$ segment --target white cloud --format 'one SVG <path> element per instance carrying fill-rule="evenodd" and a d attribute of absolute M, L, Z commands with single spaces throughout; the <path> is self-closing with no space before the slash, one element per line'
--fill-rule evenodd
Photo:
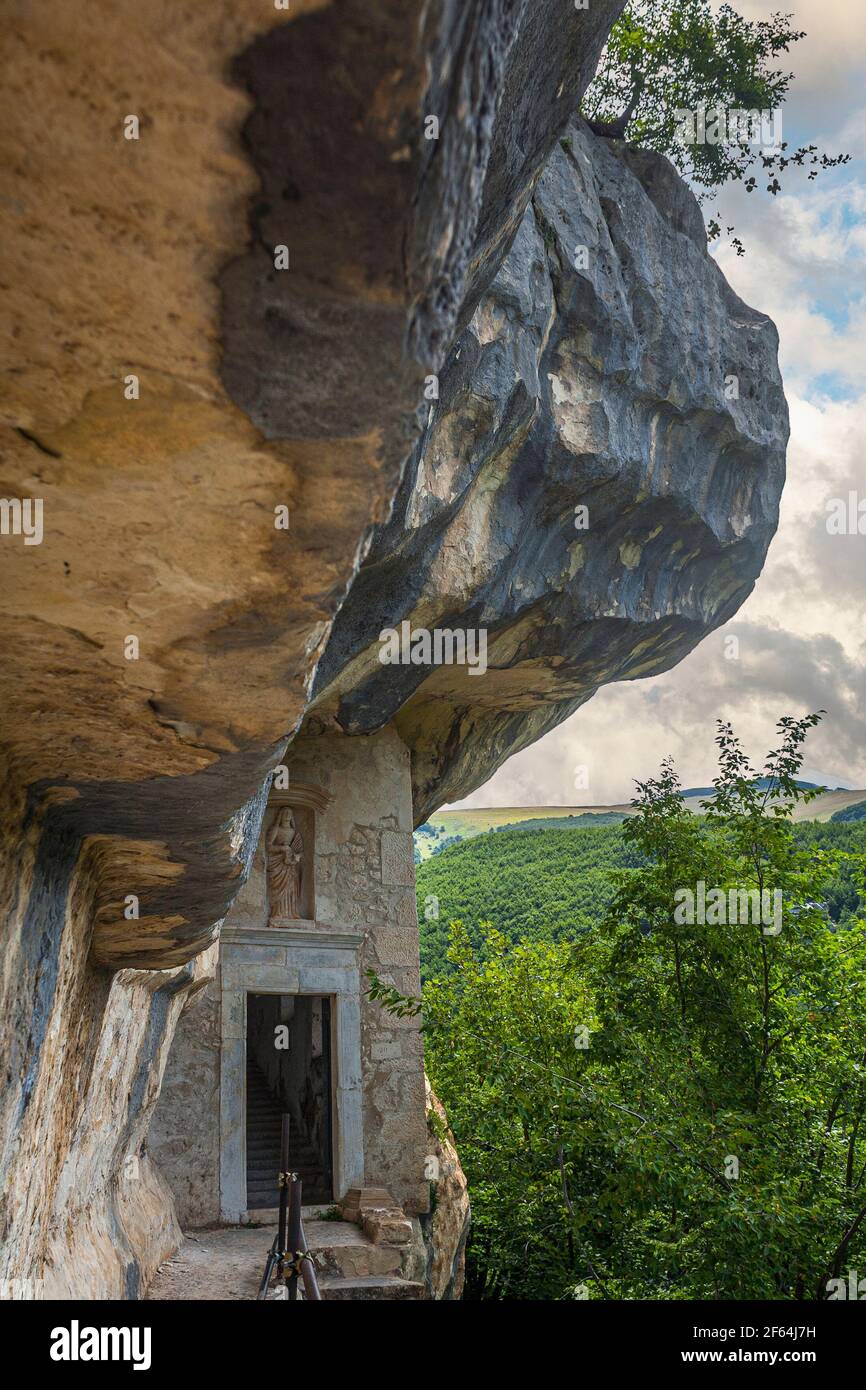
<path fill-rule="evenodd" d="M 706 784 L 715 770 L 714 719 L 730 718 L 756 760 L 772 746 L 777 717 L 825 706 L 829 715 L 807 744 L 809 765 L 834 782 L 866 788 L 866 741 L 860 712 L 866 701 L 866 537 L 828 535 L 827 499 L 866 492 L 866 191 L 860 184 L 866 125 L 862 72 L 866 49 L 866 7 L 843 0 L 792 0 L 796 23 L 810 34 L 790 52 L 790 66 L 797 74 L 786 109 L 786 128 L 815 133 L 830 151 L 850 150 L 857 162 L 809 182 L 801 171 L 791 171 L 778 198 L 734 187 L 720 199 L 722 218 L 734 223 L 748 250 L 744 258 L 723 247 L 717 258 L 738 294 L 776 321 L 793 427 L 779 529 L 755 592 L 736 618 L 670 673 L 650 680 L 606 687 L 559 728 L 508 761 L 468 802 L 483 805 L 608 804 L 631 799 L 633 779 L 653 773 L 664 755 L 674 754 L 686 786 Z M 778 5 L 741 0 L 736 7 L 753 18 L 767 18 Z M 573 769 L 583 763 L 589 767 L 590 789 L 576 791 Z M 740 660 L 725 660 L 725 635 L 739 636 Z"/>
<path fill-rule="evenodd" d="M 845 112 L 862 98 L 862 73 L 866 52 L 866 25 L 860 0 L 791 0 L 787 4 L 769 3 L 764 0 L 730 0 L 734 8 L 751 20 L 768 19 L 773 12 L 793 12 L 793 27 L 806 32 L 806 38 L 793 45 L 787 57 L 782 54 L 779 65 L 796 74 L 791 90 L 790 106 L 796 106 L 798 117 L 814 125 L 818 134 L 832 128 L 839 120 L 839 111 Z"/>

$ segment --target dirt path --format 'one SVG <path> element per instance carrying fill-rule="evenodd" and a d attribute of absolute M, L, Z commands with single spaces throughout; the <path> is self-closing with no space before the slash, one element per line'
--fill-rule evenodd
<path fill-rule="evenodd" d="M 146 1296 L 147 1301 L 196 1300 L 255 1300 L 269 1249 L 276 1233 L 276 1226 L 263 1226 L 256 1228 L 225 1228 L 188 1233 L 177 1253 L 160 1268 Z"/>

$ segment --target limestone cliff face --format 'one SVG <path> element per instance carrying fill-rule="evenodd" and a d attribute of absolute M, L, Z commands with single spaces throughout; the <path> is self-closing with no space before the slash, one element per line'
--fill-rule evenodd
<path fill-rule="evenodd" d="M 436 1160 L 434 1176 L 431 1180 L 431 1211 L 424 1220 L 425 1278 L 432 1299 L 445 1301 L 459 1300 L 462 1296 L 465 1276 L 465 1250 L 469 1232 L 471 1216 L 467 1184 L 447 1121 L 446 1111 L 426 1081 L 426 1096 L 428 1136 L 431 1153 Z"/>
<path fill-rule="evenodd" d="M 257 1 L 93 0 L 84 8 L 18 7 L 6 26 L 5 292 L 2 497 L 44 500 L 42 544 L 0 537 L 0 601 L 3 835 L 0 898 L 3 919 L 0 1276 L 109 1298 L 133 1295 L 175 1236 L 144 1142 L 175 1020 L 187 993 L 203 984 L 220 922 L 250 867 L 270 774 L 307 715 L 349 736 L 394 722 L 413 756 L 417 816 L 482 781 L 508 753 L 534 740 L 607 681 L 664 670 L 738 607 L 758 573 L 775 524 L 787 425 L 771 324 L 738 301 L 706 254 L 695 207 L 666 164 L 626 153 L 567 126 L 623 0 L 597 0 L 584 12 L 554 0 L 294 0 L 290 17 Z M 413 624 L 488 627 L 488 674 L 380 666 L 377 633 L 407 617 Z M 441 394 L 429 418 L 421 383 L 436 373 Z M 140 139 L 123 140 L 127 114 L 140 117 Z M 290 271 L 274 269 L 276 246 L 289 247 Z M 577 505 L 589 507 L 589 529 L 574 530 Z M 423 138 L 428 116 L 439 121 L 439 140 Z M 280 507 L 290 510 L 288 533 L 273 524 Z"/>
<path fill-rule="evenodd" d="M 565 718 L 606 682 L 664 672 L 734 613 L 752 589 L 777 523 L 788 429 L 773 323 L 740 302 L 708 255 L 700 208 L 666 160 L 594 137 L 575 120 L 545 167 L 506 259 L 440 372 L 440 389 L 386 525 L 381 526 L 337 619 L 316 676 L 316 703 L 350 733 L 369 732 L 392 719 L 413 753 L 416 818 L 480 785 L 504 758 Z M 379 633 L 407 621 L 415 628 L 486 630 L 488 670 L 478 675 L 466 665 L 382 665 Z"/>
<path fill-rule="evenodd" d="M 5 277 L 2 496 L 44 502 L 42 543 L 4 535 L 0 549 L 0 637 L 15 659 L 0 666 L 3 736 L 13 784 L 29 795 L 29 820 L 78 841 L 102 836 L 103 885 L 92 956 L 106 967 L 163 968 L 182 964 L 209 944 L 246 868 L 261 810 L 260 787 L 303 717 L 311 676 L 372 524 L 385 519 L 420 422 L 421 383 L 440 363 L 508 246 L 543 163 L 591 75 L 620 0 L 563 15 L 560 0 L 337 0 L 297 0 L 286 14 L 260 1 L 94 0 L 83 13 L 17 7 L 4 31 L 7 195 L 1 204 L 8 269 Z M 126 891 L 141 899 L 135 926 L 124 913 Z M 128 114 L 139 120 L 138 139 L 123 138 Z M 289 269 L 274 268 L 278 247 L 289 251 Z M 289 530 L 275 527 L 278 508 L 288 509 Z"/>
<path fill-rule="evenodd" d="M 102 1134 L 101 1160 L 89 1170 L 91 1227 L 74 1238 L 99 1245 L 93 1222 L 122 1225 L 114 1246 L 131 1250 L 132 1273 L 96 1257 L 82 1288 L 114 1298 L 133 1286 L 147 1262 L 145 1183 L 129 1187 L 122 1221 L 115 1198 L 126 1153 L 117 1136 L 144 1134 L 178 1001 L 169 976 L 210 946 L 249 866 L 260 825 L 265 781 L 303 717 L 310 678 L 372 525 L 385 518 L 419 425 L 420 383 L 440 362 L 506 250 L 542 165 L 587 82 L 621 0 L 600 0 L 585 14 L 553 0 L 294 0 L 289 13 L 257 0 L 93 0 L 84 8 L 15 7 L 3 29 L 4 278 L 1 496 L 43 501 L 44 538 L 31 547 L 17 534 L 0 538 L 0 640 L 13 657 L 0 665 L 3 749 L 2 1212 L 3 1277 L 55 1279 L 58 1231 L 73 1239 L 65 1172 L 77 1170 L 90 1124 Z M 149 1085 L 115 1088 L 107 1041 L 118 1037 Z M 124 993 L 115 986 L 118 970 L 143 982 Z M 275 270 L 276 247 L 289 248 L 290 270 Z M 276 508 L 289 508 L 290 532 L 275 529 Z M 439 139 L 425 139 L 428 116 L 439 123 Z M 139 138 L 123 138 L 131 115 Z"/>

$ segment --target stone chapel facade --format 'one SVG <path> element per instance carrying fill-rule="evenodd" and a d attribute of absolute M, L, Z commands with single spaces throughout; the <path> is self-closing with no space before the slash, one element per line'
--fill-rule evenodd
<path fill-rule="evenodd" d="M 408 1217 L 429 1209 L 429 1169 L 422 1043 L 417 1019 L 395 1019 L 369 1000 L 367 970 L 412 996 L 420 991 L 409 754 L 393 728 L 374 735 L 348 738 L 329 731 L 305 735 L 288 751 L 288 786 L 271 792 L 252 869 L 222 927 L 216 978 L 185 1008 L 170 1055 L 147 1146 L 174 1192 L 178 1216 L 184 1227 L 248 1221 L 277 1204 L 278 1114 L 288 1109 L 292 1139 L 290 1163 L 304 1178 L 305 1205 L 337 1205 L 360 1189 L 385 1189 Z"/>

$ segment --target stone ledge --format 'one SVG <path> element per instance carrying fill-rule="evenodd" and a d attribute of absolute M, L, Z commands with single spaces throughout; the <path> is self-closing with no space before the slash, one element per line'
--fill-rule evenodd
<path fill-rule="evenodd" d="M 247 944 L 269 946 L 308 946 L 329 948 L 356 949 L 363 943 L 365 934 L 332 928 L 310 921 L 294 928 L 223 926 L 220 937 L 221 943 L 232 945 Z"/>

